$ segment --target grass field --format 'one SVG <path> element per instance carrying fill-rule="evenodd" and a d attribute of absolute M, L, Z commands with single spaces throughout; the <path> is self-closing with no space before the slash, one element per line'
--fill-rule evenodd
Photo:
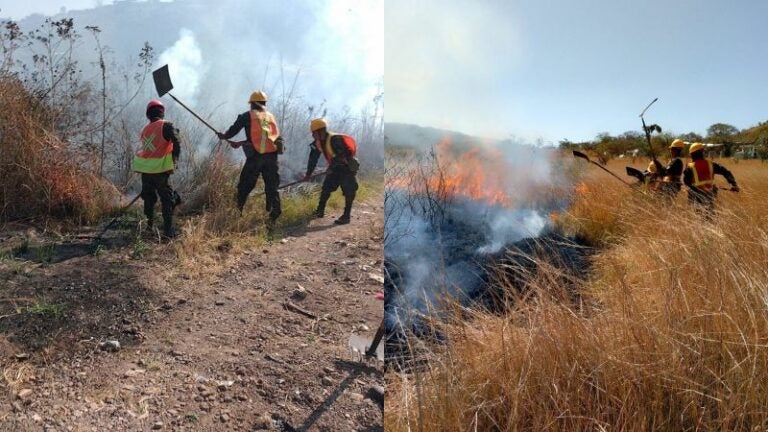
<path fill-rule="evenodd" d="M 598 248 L 587 279 L 579 284 L 580 300 L 577 305 L 546 275 L 537 276 L 527 302 L 513 304 L 503 316 L 475 312 L 471 317 L 440 324 L 449 342 L 433 348 L 430 364 L 414 372 L 387 374 L 386 431 L 525 430 L 611 430 L 634 431 L 663 430 L 766 430 L 768 426 L 768 216 L 765 211 L 768 200 L 768 165 L 757 161 L 722 160 L 740 184 L 742 193 L 720 192 L 715 223 L 706 222 L 689 208 L 683 191 L 671 207 L 661 208 L 659 199 L 637 193 L 593 166 L 582 171 L 570 210 L 553 218 L 562 231 L 583 235 Z M 623 177 L 625 161 L 613 161 L 607 167 Z"/>

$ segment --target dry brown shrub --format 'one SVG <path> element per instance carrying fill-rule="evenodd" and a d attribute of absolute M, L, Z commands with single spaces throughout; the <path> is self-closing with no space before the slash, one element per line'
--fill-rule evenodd
<path fill-rule="evenodd" d="M 99 177 L 90 170 L 92 163 L 88 156 L 73 151 L 70 145 L 49 130 L 51 110 L 38 102 L 14 76 L 0 76 L 0 175 L 2 179 L 0 218 L 4 220 L 62 218 L 78 223 L 91 223 L 107 212 L 114 201 L 117 191 L 109 182 Z"/>

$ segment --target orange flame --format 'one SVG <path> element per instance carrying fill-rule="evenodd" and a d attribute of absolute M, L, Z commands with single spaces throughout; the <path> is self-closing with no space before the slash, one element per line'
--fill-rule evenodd
<path fill-rule="evenodd" d="M 455 150 L 449 139 L 445 138 L 436 147 L 436 162 L 439 169 L 435 172 L 420 185 L 414 185 L 414 179 L 418 179 L 419 172 L 415 169 L 401 177 L 387 178 L 388 187 L 402 188 L 417 187 L 421 192 L 428 191 L 448 197 L 463 197 L 478 201 L 484 201 L 490 204 L 508 207 L 512 206 L 512 200 L 504 187 L 512 183 L 508 181 L 508 172 L 509 168 L 506 164 L 502 152 L 497 149 L 491 149 L 475 146 L 467 150 Z"/>

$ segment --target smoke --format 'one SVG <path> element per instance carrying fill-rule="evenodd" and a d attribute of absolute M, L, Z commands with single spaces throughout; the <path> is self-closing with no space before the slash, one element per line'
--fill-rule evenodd
<path fill-rule="evenodd" d="M 195 39 L 194 33 L 190 30 L 186 28 L 182 28 L 179 32 L 179 39 L 170 47 L 161 53 L 158 59 L 158 63 L 155 68 L 167 64 L 170 70 L 174 71 L 174 75 L 172 79 L 174 83 L 174 95 L 186 103 L 195 104 L 197 95 L 201 82 L 201 78 L 205 71 L 202 53 Z"/>
<path fill-rule="evenodd" d="M 559 158 L 553 157 L 552 150 L 510 141 L 490 141 L 430 128 L 387 123 L 386 133 L 392 145 L 407 142 L 418 143 L 418 147 L 407 146 L 410 152 L 391 153 L 386 165 L 394 179 L 389 179 L 385 202 L 385 260 L 394 269 L 398 295 L 388 299 L 393 316 L 402 319 L 411 311 L 439 310 L 439 303 L 446 295 L 463 301 L 476 297 L 487 282 L 485 265 L 489 262 L 490 255 L 498 255 L 516 242 L 533 237 L 539 237 L 549 229 L 549 213 L 563 209 L 567 204 L 567 193 L 555 193 L 570 187 Z M 432 143 L 434 151 L 425 143 Z"/>

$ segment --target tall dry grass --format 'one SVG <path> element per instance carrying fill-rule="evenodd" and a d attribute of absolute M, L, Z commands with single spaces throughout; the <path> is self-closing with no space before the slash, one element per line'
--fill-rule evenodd
<path fill-rule="evenodd" d="M 563 228 L 587 237 L 602 249 L 594 258 L 589 278 L 579 285 L 582 302 L 575 306 L 552 281 L 558 279 L 539 274 L 530 282 L 535 294 L 524 303 L 512 304 L 504 316 L 473 312 L 471 318 L 439 324 L 448 342 L 434 348 L 428 365 L 415 371 L 388 373 L 385 430 L 453 431 L 458 430 L 611 430 L 634 431 L 661 430 L 765 430 L 768 425 L 768 217 L 764 214 L 768 197 L 768 165 L 755 161 L 725 162 L 744 189 L 740 194 L 720 192 L 716 222 L 706 223 L 688 207 L 683 192 L 671 208 L 661 209 L 655 199 L 637 194 L 599 171 L 591 171 L 571 210 L 559 220 Z M 615 173 L 624 167 L 611 165 Z"/>
<path fill-rule="evenodd" d="M 33 218 L 42 219 L 54 217 L 68 219 L 76 223 L 92 223 L 109 210 L 118 195 L 116 190 L 111 184 L 88 169 L 92 164 L 85 154 L 73 151 L 67 142 L 48 127 L 55 116 L 54 112 L 43 104 L 14 76 L 0 74 L 0 175 L 2 179 L 0 190 L 0 220 Z"/>

